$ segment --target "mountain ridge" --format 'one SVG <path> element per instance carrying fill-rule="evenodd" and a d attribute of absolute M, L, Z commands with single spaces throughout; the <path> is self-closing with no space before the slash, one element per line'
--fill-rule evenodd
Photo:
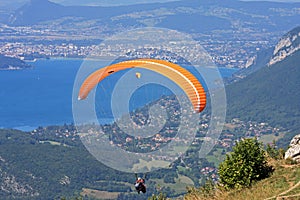
<path fill-rule="evenodd" d="M 261 50 L 254 56 L 249 59 L 244 69 L 240 70 L 227 79 L 226 80 L 227 83 L 232 83 L 242 79 L 249 75 L 266 66 L 270 67 L 275 64 L 287 58 L 300 49 L 300 26 L 298 26 L 282 36 L 274 47 L 271 47 L 267 49 L 263 49 Z"/>
<path fill-rule="evenodd" d="M 300 26 L 297 27 L 283 36 L 275 47 L 272 58 L 271 59 L 268 64 L 268 66 L 270 66 L 283 60 L 287 57 L 291 55 L 297 51 L 300 50 Z"/>
<path fill-rule="evenodd" d="M 61 17 L 67 17 L 71 16 L 82 17 L 89 19 L 94 18 L 105 18 L 110 17 L 114 15 L 122 14 L 130 12 L 134 9 L 135 6 L 127 5 L 129 6 L 117 6 L 123 8 L 126 8 L 121 11 L 116 11 L 115 7 L 93 6 L 65 6 L 52 2 L 48 0 L 31 0 L 31 1 L 18 9 L 12 14 L 8 20 L 9 24 L 18 25 L 25 25 L 23 24 L 31 25 L 43 21 L 57 19 Z M 55 16 L 51 15 L 51 11 L 55 10 L 57 15 Z M 148 4 L 149 9 L 154 5 L 157 6 L 157 4 Z M 30 14 L 32 14 L 35 13 L 35 21 Z M 49 13 L 44 11 L 46 7 Z M 126 11 L 128 12 L 123 12 Z"/>
<path fill-rule="evenodd" d="M 137 25 L 139 21 L 147 19 L 156 20 L 162 22 L 154 25 L 157 26 L 162 26 L 166 28 L 178 28 L 176 21 L 172 20 L 174 16 L 180 15 L 181 21 L 189 22 L 192 26 L 197 27 L 202 22 L 202 26 L 213 25 L 215 21 L 208 18 L 214 17 L 228 22 L 225 30 L 234 28 L 235 29 L 243 28 L 243 26 L 249 26 L 254 28 L 258 28 L 263 25 L 268 29 L 275 28 L 279 30 L 291 29 L 290 24 L 299 24 L 298 14 L 292 10 L 300 7 L 300 3 L 261 2 L 247 2 L 234 0 L 218 1 L 198 1 L 194 0 L 159 3 L 152 3 L 132 5 L 107 7 L 99 6 L 65 6 L 46 0 L 41 1 L 33 0 L 12 13 L 8 22 L 11 25 L 21 26 L 26 25 L 31 25 L 64 17 L 80 17 L 84 20 L 92 19 L 96 19 L 114 24 L 122 23 L 126 27 L 126 21 L 134 20 Z M 159 15 L 151 15 L 151 13 L 160 9 L 165 9 L 166 12 L 161 11 Z M 124 16 L 123 21 L 113 20 L 111 17 Z M 149 15 L 135 15 L 131 16 L 127 14 L 141 13 L 139 12 L 147 12 Z M 199 21 L 199 15 L 209 17 Z M 193 31 L 187 30 L 190 26 L 184 29 L 187 32 L 197 32 L 197 28 Z M 282 13 L 289 13 L 288 17 L 281 17 Z M 218 28 L 218 23 L 212 28 L 217 29 L 224 29 L 224 27 Z M 187 16 L 182 14 L 188 14 Z"/>
<path fill-rule="evenodd" d="M 280 125 L 295 134 L 300 128 L 300 106 L 299 102 L 300 96 L 300 78 L 299 80 L 300 69 L 299 65 L 300 59 L 300 50 L 297 50 L 292 54 L 279 61 L 270 66 L 266 65 L 243 79 L 233 84 L 227 86 L 227 98 L 228 106 L 227 113 L 229 118 L 237 117 L 247 121 L 251 120 L 263 122 L 268 122 L 274 125 Z M 296 31 L 300 33 L 299 28 L 296 28 L 288 33 L 291 33 Z"/>

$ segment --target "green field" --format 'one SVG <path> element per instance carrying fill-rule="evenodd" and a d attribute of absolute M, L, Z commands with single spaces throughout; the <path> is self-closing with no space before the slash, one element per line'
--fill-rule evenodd
<path fill-rule="evenodd" d="M 277 136 L 276 136 L 273 134 L 262 135 L 259 139 L 259 140 L 265 144 L 272 143 L 274 140 L 277 141 L 282 138 L 284 137 L 285 133 L 286 132 L 282 132 Z"/>
<path fill-rule="evenodd" d="M 206 157 L 207 161 L 210 162 L 214 163 L 214 164 L 217 168 L 221 162 L 225 159 L 225 155 L 222 155 L 222 153 L 223 149 L 219 148 L 217 150 L 213 152 L 213 155 L 210 155 Z"/>

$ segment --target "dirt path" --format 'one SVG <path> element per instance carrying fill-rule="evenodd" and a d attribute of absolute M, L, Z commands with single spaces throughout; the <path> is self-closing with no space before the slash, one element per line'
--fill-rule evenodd
<path fill-rule="evenodd" d="M 299 182 L 287 190 L 279 194 L 269 198 L 263 200 L 267 200 L 276 199 L 276 200 L 285 199 L 289 197 L 297 197 L 299 196 L 300 198 L 300 194 L 286 196 L 282 196 L 288 193 L 296 188 L 300 186 L 300 180 Z"/>

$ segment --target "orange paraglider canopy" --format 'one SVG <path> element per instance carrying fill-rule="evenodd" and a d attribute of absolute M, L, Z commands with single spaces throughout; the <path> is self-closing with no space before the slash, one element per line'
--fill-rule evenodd
<path fill-rule="evenodd" d="M 127 69 L 132 68 L 142 68 L 150 70 L 161 74 L 168 78 L 180 86 L 186 94 L 190 100 L 196 112 L 201 112 L 205 108 L 206 104 L 206 95 L 204 89 L 201 84 L 198 80 L 192 73 L 178 65 L 167 61 L 154 59 L 138 59 L 134 60 L 125 61 L 110 65 L 100 69 L 94 72 L 86 78 L 81 86 L 78 97 L 79 100 L 85 99 L 88 95 L 91 90 L 100 82 L 108 76 L 116 72 Z"/>

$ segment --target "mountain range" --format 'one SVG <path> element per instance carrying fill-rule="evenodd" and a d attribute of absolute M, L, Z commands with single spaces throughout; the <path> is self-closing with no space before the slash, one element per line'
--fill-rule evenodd
<path fill-rule="evenodd" d="M 100 190 L 122 193 L 132 195 L 130 199 L 147 197 L 137 196 L 132 189 L 134 178 L 133 174 L 122 173 L 104 166 L 88 153 L 76 135 L 71 135 L 70 130 L 75 127 L 40 127 L 34 131 L 27 133 L 14 130 L 0 130 L 0 199 L 57 199 L 64 196 L 68 198 L 78 197 L 80 191 L 88 191 L 84 194 L 92 194 Z M 98 23 L 105 23 L 115 25 L 122 24 L 126 26 L 130 23 L 135 26 L 155 25 L 195 33 L 220 30 L 226 33 L 235 30 L 243 30 L 244 35 L 250 29 L 254 29 L 260 32 L 271 30 L 283 31 L 299 24 L 299 3 L 290 4 L 286 3 L 262 2 L 244 2 L 232 0 L 213 1 L 189 0 L 177 2 L 144 4 L 131 6 L 105 7 L 64 6 L 45 0 L 32 0 L 14 12 L 7 23 L 13 26 L 24 26 L 50 23 L 60 18 L 67 24 L 75 18 L 85 21 L 98 19 Z M 300 28 L 297 27 L 284 35 L 275 46 L 258 54 L 251 64 L 244 72 L 244 77 L 226 86 L 227 100 L 227 120 L 238 118 L 245 121 L 253 121 L 270 123 L 275 127 L 283 127 L 289 134 L 284 136 L 281 142 L 282 147 L 287 147 L 291 137 L 300 130 L 300 78 L 299 74 L 300 52 L 299 46 Z M 179 179 L 175 169 L 156 172 L 150 175 L 152 180 L 148 181 L 149 188 L 148 195 L 158 191 L 155 186 L 166 183 L 162 179 L 169 181 L 180 180 L 190 181 L 188 174 L 195 169 L 190 166 L 203 164 L 208 161 L 195 162 L 195 156 L 186 160 L 189 167 L 184 167 L 183 163 L 178 163 L 178 170 L 184 171 L 184 179 Z M 163 191 L 173 192 L 169 187 Z M 199 21 L 206 25 L 199 27 Z M 199 170 L 194 172 L 200 176 Z M 168 186 L 172 185 L 168 182 Z"/>
<path fill-rule="evenodd" d="M 34 131 L 27 133 L 14 130 L 0 130 L 0 199 L 46 199 L 75 198 L 81 195 L 91 197 L 105 195 L 119 196 L 119 199 L 146 199 L 148 196 L 138 196 L 132 189 L 133 175 L 112 170 L 99 162 L 88 153 L 77 136 L 72 134 L 74 126 L 63 125 L 65 126 L 40 127 Z M 282 37 L 277 46 L 271 56 L 264 58 L 266 64 L 243 79 L 231 84 L 226 87 L 228 105 L 227 110 L 227 119 L 237 118 L 247 121 L 265 122 L 285 127 L 291 134 L 283 137 L 288 138 L 300 130 L 300 100 L 300 84 L 299 74 L 300 50 L 295 50 L 300 32 L 298 27 Z M 178 167 L 151 173 L 151 180 L 147 180 L 148 188 L 148 195 L 158 192 L 154 187 L 158 184 L 165 184 L 169 186 L 175 180 L 191 180 L 186 176 L 181 176 L 185 179 L 179 179 L 176 170 L 183 170 L 182 163 Z M 281 50 L 289 52 L 294 52 L 275 63 L 268 64 L 270 60 L 274 59 Z M 184 161 L 190 166 L 202 164 L 206 161 L 194 163 L 195 158 Z M 280 45 L 289 38 L 293 39 L 287 51 L 287 45 Z M 176 193 L 166 186 L 163 191 L 172 194 Z M 200 171 L 195 171 L 198 176 Z M 285 142 L 285 148 L 289 143 Z"/>
<path fill-rule="evenodd" d="M 255 71 L 236 83 L 228 85 L 226 89 L 228 100 L 227 118 L 232 118 L 236 117 L 247 121 L 251 120 L 270 123 L 275 126 L 278 125 L 284 127 L 291 132 L 287 141 L 289 141 L 294 134 L 299 132 L 300 128 L 300 69 L 299 65 L 300 61 L 300 52 L 299 48 L 300 34 L 300 27 L 297 27 L 284 35 L 273 50 L 271 56 L 260 59 L 259 68 L 256 64 L 251 67 L 256 67 Z"/>
<path fill-rule="evenodd" d="M 95 19 L 100 20 L 100 23 L 108 23 L 114 25 L 123 24 L 125 27 L 128 23 L 137 26 L 154 26 L 174 29 L 187 32 L 193 32 L 217 30 L 240 30 L 246 28 L 254 29 L 275 30 L 279 31 L 291 29 L 299 24 L 299 14 L 296 9 L 300 7 L 300 3 L 253 2 L 246 2 L 234 0 L 225 0 L 221 1 L 217 0 L 206 1 L 192 0 L 179 1 L 175 2 L 157 3 L 152 3 L 133 5 L 108 7 L 94 6 L 65 6 L 51 2 L 47 0 L 33 0 L 18 9 L 11 15 L 7 22 L 12 25 L 17 25 L 22 26 L 35 24 L 63 18 L 80 18 L 81 21 Z"/>
<path fill-rule="evenodd" d="M 247 68 L 240 70 L 227 80 L 226 81 L 230 83 L 239 80 L 256 71 L 267 65 L 269 66 L 277 63 L 283 60 L 287 57 L 294 54 L 294 53 L 300 49 L 300 38 L 298 34 L 299 34 L 300 30 L 300 26 L 298 26 L 281 37 L 280 41 L 273 47 L 267 48 L 269 49 L 264 49 L 258 52 L 257 55 L 250 59 L 248 60 L 249 64 Z"/>

